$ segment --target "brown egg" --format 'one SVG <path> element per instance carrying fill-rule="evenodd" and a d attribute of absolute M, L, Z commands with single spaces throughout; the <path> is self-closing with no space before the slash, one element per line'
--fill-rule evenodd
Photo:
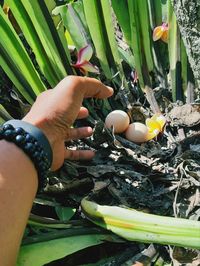
<path fill-rule="evenodd" d="M 127 129 L 130 122 L 130 121 L 129 117 L 126 112 L 119 110 L 115 110 L 108 114 L 105 121 L 105 124 L 107 128 L 111 128 L 113 125 L 114 129 L 114 133 L 121 133 L 125 131 Z"/>
<path fill-rule="evenodd" d="M 148 134 L 148 130 L 147 126 L 141 123 L 137 122 L 130 124 L 125 133 L 126 138 L 131 141 L 137 143 L 142 143 L 147 141 Z"/>

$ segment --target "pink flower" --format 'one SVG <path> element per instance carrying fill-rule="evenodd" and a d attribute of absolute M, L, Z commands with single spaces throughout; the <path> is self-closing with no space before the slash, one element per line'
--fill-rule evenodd
<path fill-rule="evenodd" d="M 81 48 L 78 52 L 78 59 L 76 63 L 71 65 L 75 68 L 81 69 L 80 70 L 85 76 L 87 73 L 88 72 L 99 73 L 99 70 L 97 66 L 95 66 L 88 61 L 91 59 L 93 52 L 92 47 L 89 45 L 88 45 L 83 48 Z"/>
<path fill-rule="evenodd" d="M 160 39 L 166 43 L 168 42 L 168 32 L 169 28 L 167 23 L 163 23 L 162 25 L 155 28 L 153 32 L 153 40 L 156 41 Z"/>

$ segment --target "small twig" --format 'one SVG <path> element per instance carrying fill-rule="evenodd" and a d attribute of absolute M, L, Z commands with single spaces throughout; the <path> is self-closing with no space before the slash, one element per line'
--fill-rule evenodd
<path fill-rule="evenodd" d="M 173 205 L 174 216 L 177 218 L 178 217 L 176 205 L 177 204 L 177 200 L 179 191 L 183 178 L 184 175 L 182 171 L 180 169 L 181 175 L 178 185 L 175 195 Z M 182 163 L 181 163 L 182 166 L 184 164 Z M 180 168 L 180 165 L 179 166 L 178 168 Z"/>
<path fill-rule="evenodd" d="M 153 90 L 148 86 L 145 86 L 145 89 L 146 97 L 152 109 L 153 113 L 161 113 L 160 109 L 156 100 L 155 97 Z"/>
<path fill-rule="evenodd" d="M 183 128 L 179 128 L 178 131 L 179 139 L 180 141 L 184 139 L 185 139 L 186 136 L 185 135 L 184 129 Z"/>
<path fill-rule="evenodd" d="M 124 266 L 149 266 L 151 263 L 153 259 L 158 253 L 158 252 L 155 248 L 153 244 L 152 243 L 149 247 L 140 253 L 136 255 L 121 265 Z"/>

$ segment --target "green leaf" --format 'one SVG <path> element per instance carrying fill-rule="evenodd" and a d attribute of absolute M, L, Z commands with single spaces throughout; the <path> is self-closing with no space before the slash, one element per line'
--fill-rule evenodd
<path fill-rule="evenodd" d="M 130 46 L 131 42 L 131 31 L 130 22 L 130 18 L 128 10 L 128 6 L 127 1 L 121 0 L 112 0 L 111 3 L 112 3 L 112 7 L 114 11 L 120 26 L 122 29 L 125 39 L 126 40 L 128 45 Z"/>
<path fill-rule="evenodd" d="M 59 259 L 85 248 L 92 246 L 98 245 L 109 239 L 109 236 L 105 234 L 94 234 L 92 235 L 81 235 L 68 237 L 37 243 L 22 246 L 20 250 L 17 262 L 17 266 L 41 266 L 48 263 Z"/>
<path fill-rule="evenodd" d="M 60 17 L 56 16 L 51 16 L 58 33 L 60 40 L 62 43 L 62 45 L 68 58 L 69 64 L 71 61 L 70 52 L 69 52 L 67 40 L 65 36 L 65 29 Z M 54 0 L 44 0 L 47 8 L 49 12 L 50 16 L 52 13 L 52 12 L 56 6 L 56 4 Z"/>
<path fill-rule="evenodd" d="M 114 25 L 112 16 L 112 12 L 110 2 L 106 0 L 101 0 L 101 3 L 103 16 L 105 23 L 105 29 L 107 33 L 109 45 L 112 53 L 115 64 L 118 66 L 121 64 L 121 58 L 119 57 L 119 53 L 117 43 L 115 37 L 114 29 Z M 100 7 L 99 8 L 100 10 Z"/>
<path fill-rule="evenodd" d="M 0 64 L 6 73 L 12 81 L 18 90 L 24 97 L 29 103 L 33 103 L 34 99 L 35 99 L 36 95 L 45 90 L 45 88 L 28 55 L 19 38 L 12 27 L 12 26 L 6 15 L 4 14 L 2 9 L 0 7 L 0 37 L 1 35 L 0 42 Z"/>
<path fill-rule="evenodd" d="M 144 51 L 148 68 L 149 73 L 150 72 L 154 70 L 154 64 L 152 54 L 152 49 L 153 45 L 152 42 L 153 42 L 152 38 L 152 34 L 151 30 L 150 23 L 149 13 L 147 0 L 142 0 L 144 1 L 138 0 L 137 1 L 138 5 L 137 9 L 140 23 L 139 22 L 140 27 L 141 33 L 140 37 L 142 41 L 142 44 L 144 48 Z"/>
<path fill-rule="evenodd" d="M 143 46 L 142 45 L 141 41 L 140 28 L 140 23 L 138 15 L 137 5 L 137 1 L 128 0 L 128 9 L 130 18 L 131 38 L 131 48 L 133 52 L 135 61 L 135 67 L 138 75 L 141 88 L 144 89 L 145 85 L 150 85 L 150 81 L 149 76 L 144 54 L 142 51 Z"/>
<path fill-rule="evenodd" d="M 80 19 L 79 15 L 75 9 L 74 6 L 75 6 L 80 2 L 76 2 L 76 3 L 60 6 L 56 7 L 52 12 L 52 14 L 56 16 L 57 16 L 59 13 L 61 17 L 64 24 L 72 39 L 77 50 L 79 50 L 84 47 L 89 43 L 90 43 L 90 39 L 83 24 L 81 19 Z"/>
<path fill-rule="evenodd" d="M 20 0 L 26 10 L 34 26 L 40 40 L 50 62 L 53 68 L 56 73 L 57 78 L 56 83 L 63 79 L 67 74 L 72 74 L 73 72 L 70 65 L 68 58 L 55 26 L 44 0 L 40 0 L 32 1 Z"/>
<path fill-rule="evenodd" d="M 135 68 L 134 57 L 130 50 L 125 51 L 125 50 L 119 47 L 118 48 L 119 52 L 121 57 L 130 67 L 134 69 Z"/>
<path fill-rule="evenodd" d="M 163 88 L 168 86 L 167 84 L 167 80 L 166 73 L 165 69 L 167 69 L 168 59 L 169 61 L 168 56 L 167 45 L 161 41 L 156 41 L 151 44 L 152 46 L 152 50 L 154 65 L 155 71 L 158 79 L 160 83 Z M 150 38 L 152 43 L 153 32 L 154 28 L 158 26 L 162 25 L 162 8 L 162 4 L 160 0 L 147 0 L 148 2 L 149 16 L 151 28 L 151 33 Z M 167 22 L 166 18 L 164 21 Z"/>
<path fill-rule="evenodd" d="M 150 24 L 152 28 L 152 29 L 162 24 L 162 20 L 164 23 L 166 20 L 167 19 L 163 20 L 162 19 L 162 5 L 161 0 L 147 0 L 148 4 L 150 20 Z"/>
<path fill-rule="evenodd" d="M 181 69 L 182 85 L 182 89 L 184 93 L 184 96 L 187 96 L 188 79 L 188 62 L 189 64 L 186 51 L 182 38 L 181 40 L 180 47 L 180 53 Z"/>
<path fill-rule="evenodd" d="M 63 221 L 67 221 L 71 219 L 72 218 L 76 211 L 76 209 L 68 207 L 58 206 L 56 208 L 55 206 L 56 213 L 60 220 Z"/>
<path fill-rule="evenodd" d="M 33 50 L 36 57 L 36 59 L 40 67 L 40 69 L 47 79 L 51 86 L 55 86 L 58 80 L 58 78 L 49 58 L 42 44 L 37 31 L 29 16 L 29 15 L 21 2 L 22 1 L 17 1 L 7 0 L 7 3 L 11 9 L 26 39 Z"/>
<path fill-rule="evenodd" d="M 72 227 L 70 226 L 72 225 L 67 223 L 67 222 L 53 219 L 52 218 L 44 217 L 32 214 L 30 214 L 28 222 L 29 225 L 40 228 L 45 228 L 64 229 Z"/>
<path fill-rule="evenodd" d="M 11 120 L 12 118 L 2 105 L 0 103 L 0 125 L 7 121 L 7 120 Z"/>
<path fill-rule="evenodd" d="M 99 60 L 104 73 L 108 79 L 112 79 L 112 75 L 111 68 L 115 68 L 115 64 L 111 49 L 109 42 L 108 37 L 106 30 L 101 3 L 101 1 L 95 0 L 86 0 L 88 1 L 83 1 L 84 10 L 86 19 L 91 36 L 96 50 L 97 56 Z"/>
<path fill-rule="evenodd" d="M 168 49 L 169 54 L 170 70 L 170 74 L 171 82 L 172 96 L 174 101 L 181 100 L 183 100 L 182 79 L 181 74 L 181 38 L 180 33 L 176 19 L 175 12 L 174 14 L 173 8 L 170 1 L 169 0 L 168 9 L 168 22 L 169 28 Z"/>

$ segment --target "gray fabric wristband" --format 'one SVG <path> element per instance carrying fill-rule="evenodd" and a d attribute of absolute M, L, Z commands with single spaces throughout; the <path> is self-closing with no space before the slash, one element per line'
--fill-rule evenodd
<path fill-rule="evenodd" d="M 21 127 L 23 129 L 28 133 L 34 137 L 38 142 L 43 149 L 46 154 L 47 154 L 47 158 L 49 162 L 50 165 L 52 165 L 53 155 L 51 147 L 49 142 L 47 138 L 43 132 L 38 128 L 27 122 L 20 120 L 10 120 L 5 123 L 4 124 L 4 125 L 9 124 L 13 126 L 15 128 Z"/>

